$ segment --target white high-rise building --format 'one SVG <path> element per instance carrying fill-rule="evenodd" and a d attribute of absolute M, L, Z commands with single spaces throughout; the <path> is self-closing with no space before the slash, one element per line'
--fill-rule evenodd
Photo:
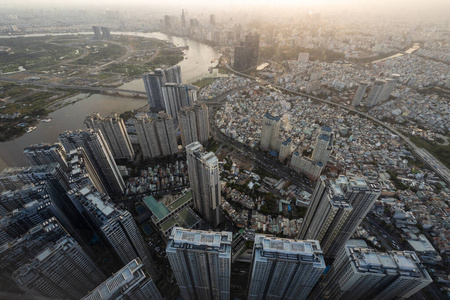
<path fill-rule="evenodd" d="M 382 92 L 386 83 L 387 82 L 383 81 L 377 80 L 373 85 L 366 100 L 365 101 L 365 106 L 367 107 L 371 107 L 379 103 Z"/>
<path fill-rule="evenodd" d="M 166 253 L 181 292 L 181 295 L 184 300 L 230 300 L 230 295 L 231 254 L 232 232 L 211 232 L 196 230 L 189 230 L 178 227 L 174 227 L 166 248 Z"/>
<path fill-rule="evenodd" d="M 220 223 L 221 217 L 220 205 L 221 197 L 218 161 L 217 157 L 211 152 L 205 152 L 202 145 L 197 141 L 186 146 L 187 161 L 190 186 L 192 190 L 194 203 L 194 208 L 199 212 L 210 222 L 212 226 L 216 226 Z"/>
<path fill-rule="evenodd" d="M 102 133 L 105 138 L 112 153 L 115 159 L 134 159 L 134 151 L 132 147 L 131 142 L 124 123 L 122 119 L 117 114 L 113 114 L 104 118 L 102 118 L 99 113 L 94 113 L 90 116 L 87 116 L 84 122 L 85 126 L 89 129 L 99 129 Z"/>
<path fill-rule="evenodd" d="M 59 135 L 59 139 L 66 152 L 70 152 L 71 150 L 75 150 L 79 147 L 85 148 L 84 149 L 95 168 L 108 192 L 115 194 L 122 194 L 125 189 L 125 184 L 121 176 L 109 147 L 101 131 L 97 129 L 93 130 L 89 129 L 85 130 L 67 131 Z"/>
<path fill-rule="evenodd" d="M 46 249 L 41 252 L 28 264 L 21 267 L 13 273 L 13 278 L 19 287 L 29 295 L 45 297 L 56 299 L 79 299 L 91 290 L 105 278 L 105 276 L 94 262 L 86 253 L 75 240 L 70 237 L 64 237 L 54 244 L 50 244 Z"/>
<path fill-rule="evenodd" d="M 163 300 L 154 282 L 147 272 L 143 264 L 139 258 L 138 258 L 131 261 L 92 291 L 81 300 L 97 300 L 120 299 L 147 300 Z"/>
<path fill-rule="evenodd" d="M 281 120 L 279 116 L 273 116 L 267 112 L 263 118 L 262 124 L 260 144 L 260 148 L 265 151 L 274 150 L 278 150 L 278 142 L 279 132 L 281 124 Z"/>
<path fill-rule="evenodd" d="M 341 188 L 333 181 L 322 175 L 317 183 L 315 190 L 311 198 L 310 204 L 306 213 L 299 236 L 300 239 L 313 239 L 319 241 L 326 255 L 328 250 L 333 244 L 352 211 L 352 207 L 348 202 Z"/>
<path fill-rule="evenodd" d="M 317 138 L 317 139 L 312 156 L 312 160 L 317 163 L 321 163 L 325 167 L 328 161 L 328 160 L 333 148 L 334 134 L 331 128 L 327 126 L 323 126 L 320 133 Z"/>
<path fill-rule="evenodd" d="M 411 251 L 393 251 L 386 253 L 379 253 L 374 250 L 362 247 L 353 246 L 349 243 L 341 251 L 328 272 L 315 288 L 310 297 L 311 300 L 322 299 L 344 300 L 351 299 L 357 300 L 362 299 L 374 299 L 378 300 L 393 299 L 404 299 L 408 298 L 432 282 L 432 280 L 415 253 Z"/>
<path fill-rule="evenodd" d="M 356 92 L 353 100 L 352 103 L 353 106 L 359 106 L 366 92 L 368 85 L 368 84 L 364 82 L 360 82 L 358 88 Z"/>
<path fill-rule="evenodd" d="M 312 240 L 296 240 L 272 237 L 258 234 L 255 237 L 250 282 L 248 296 L 247 300 L 272 299 L 301 300 L 306 298 L 320 277 L 326 267 L 320 246 L 318 241 Z"/>
<path fill-rule="evenodd" d="M 182 145 L 185 147 L 193 142 L 198 141 L 201 143 L 208 141 L 209 137 L 209 123 L 208 108 L 206 104 L 197 105 L 192 108 L 188 107 L 181 109 L 178 113 L 178 121 L 180 128 Z"/>
<path fill-rule="evenodd" d="M 161 156 L 168 156 L 177 153 L 178 147 L 175 130 L 175 126 L 172 117 L 163 112 L 159 112 L 156 117 L 151 117 L 147 115 L 142 115 L 137 117 L 137 121 L 135 125 L 136 131 L 143 155 L 144 158 L 151 158 Z"/>

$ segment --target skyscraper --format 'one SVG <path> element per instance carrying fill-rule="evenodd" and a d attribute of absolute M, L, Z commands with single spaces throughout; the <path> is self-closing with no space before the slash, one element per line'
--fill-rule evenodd
<path fill-rule="evenodd" d="M 137 257 L 141 259 L 149 272 L 153 275 L 155 274 L 153 264 L 144 241 L 132 216 L 128 211 L 123 211 L 116 208 L 110 201 L 109 197 L 105 195 L 100 195 L 92 186 L 81 186 L 68 192 L 69 197 L 74 204 L 99 237 L 104 239 L 121 260 L 124 265 Z"/>
<path fill-rule="evenodd" d="M 184 300 L 228 300 L 230 296 L 231 254 L 232 232 L 211 232 L 196 230 L 189 230 L 178 227 L 174 227 L 167 245 L 166 251 L 170 264 Z"/>
<path fill-rule="evenodd" d="M 82 300 L 92 300 L 123 299 L 146 300 L 163 300 L 154 282 L 147 272 L 147 271 L 139 258 L 138 258 L 131 261 L 101 284 L 96 288 L 88 293 Z"/>
<path fill-rule="evenodd" d="M 279 132 L 281 124 L 281 120 L 279 116 L 273 116 L 267 112 L 264 116 L 262 122 L 260 146 L 261 149 L 266 151 L 273 150 L 278 150 L 278 142 Z"/>
<path fill-rule="evenodd" d="M 186 85 L 179 84 L 175 83 L 166 83 L 162 88 L 165 108 L 167 113 L 175 119 L 176 119 L 179 110 L 184 107 L 188 107 L 192 106 L 196 100 L 196 89 L 191 89 Z"/>
<path fill-rule="evenodd" d="M 234 61 L 233 68 L 239 71 L 245 71 L 252 68 L 257 66 L 258 59 L 259 53 L 259 41 L 260 37 L 259 34 L 250 34 L 245 36 L 245 40 L 238 46 L 235 46 L 234 53 Z"/>
<path fill-rule="evenodd" d="M 157 116 L 152 117 L 145 115 L 138 116 L 135 126 L 138 139 L 144 158 L 151 158 L 161 156 L 168 156 L 177 153 L 178 149 L 177 140 L 176 138 L 174 122 L 172 117 L 164 112 L 159 112 Z"/>
<path fill-rule="evenodd" d="M 95 167 L 89 158 L 84 148 L 80 147 L 70 151 L 67 155 L 69 166 L 68 174 L 69 178 L 69 184 L 71 189 L 75 188 L 79 184 L 81 180 L 85 180 L 87 184 L 91 184 L 101 193 L 108 193 Z"/>
<path fill-rule="evenodd" d="M 388 99 L 395 88 L 397 81 L 397 80 L 392 78 L 388 78 L 386 81 L 386 83 L 383 88 L 383 89 L 380 94 L 378 103 L 379 102 L 382 102 L 387 100 Z"/>
<path fill-rule="evenodd" d="M 90 160 L 94 166 L 108 192 L 115 194 L 122 194 L 125 188 L 125 184 L 121 176 L 108 145 L 101 131 L 97 129 L 93 130 L 89 129 L 85 130 L 67 131 L 59 135 L 59 139 L 67 153 L 80 147 L 84 148 Z"/>
<path fill-rule="evenodd" d="M 147 73 L 143 74 L 143 79 L 145 88 L 147 95 L 148 100 L 150 107 L 162 110 L 165 109 L 163 96 L 162 91 L 162 87 L 165 85 L 166 81 L 163 69 L 156 68 L 153 73 Z"/>
<path fill-rule="evenodd" d="M 105 279 L 105 276 L 94 262 L 85 252 L 76 241 L 69 237 L 63 237 L 54 244 L 50 244 L 46 249 L 41 252 L 28 264 L 21 266 L 18 270 L 13 273 L 13 277 L 18 286 L 29 295 L 46 297 L 50 297 L 54 299 L 79 299 Z"/>
<path fill-rule="evenodd" d="M 188 167 L 188 171 L 190 182 L 190 186 L 192 190 L 194 203 L 194 208 L 199 212 L 210 222 L 212 226 L 217 226 L 220 222 L 221 217 L 220 204 L 221 197 L 219 177 L 218 158 L 211 152 L 208 153 L 203 150 L 203 146 L 197 141 L 186 146 L 187 161 Z"/>
<path fill-rule="evenodd" d="M 100 129 L 105 139 L 106 140 L 114 158 L 115 159 L 134 159 L 134 151 L 132 147 L 131 142 L 124 123 L 122 119 L 117 114 L 113 114 L 104 118 L 102 118 L 99 113 L 94 113 L 91 115 L 86 117 L 84 123 L 87 129 Z"/>
<path fill-rule="evenodd" d="M 349 179 L 344 176 L 339 176 L 339 178 L 335 180 L 335 184 L 339 186 L 344 194 L 347 202 L 352 206 L 352 210 L 340 232 L 326 253 L 326 256 L 330 258 L 335 258 L 342 250 L 370 210 L 380 194 L 380 189 L 378 185 L 372 183 L 368 183 L 362 178 L 355 178 Z"/>
<path fill-rule="evenodd" d="M 248 296 L 247 300 L 272 299 L 285 299 L 298 300 L 305 299 L 308 295 L 325 269 L 325 264 L 321 249 L 318 241 L 312 240 L 296 240 L 272 237 L 256 234 L 255 238 Z"/>
<path fill-rule="evenodd" d="M 299 236 L 300 239 L 314 239 L 319 241 L 327 257 L 327 250 L 332 246 L 349 216 L 352 210 L 352 206 L 348 202 L 340 186 L 334 181 L 323 176 L 322 175 L 317 183 L 306 214 L 302 226 Z"/>
<path fill-rule="evenodd" d="M 185 147 L 190 144 L 196 141 L 202 143 L 206 142 L 209 138 L 209 123 L 208 108 L 206 104 L 200 104 L 202 105 L 197 105 L 191 108 L 191 107 L 182 108 L 178 113 L 178 121 L 180 128 L 182 145 Z"/>
<path fill-rule="evenodd" d="M 352 103 L 353 106 L 359 106 L 366 92 L 368 85 L 368 84 L 364 82 L 360 82 L 354 97 Z"/>
<path fill-rule="evenodd" d="M 312 160 L 317 163 L 320 162 L 325 167 L 328 161 L 328 160 L 333 148 L 334 136 L 332 129 L 328 126 L 323 126 L 320 133 L 317 138 L 317 139 L 312 156 Z"/>
<path fill-rule="evenodd" d="M 279 159 L 282 163 L 288 157 L 289 157 L 292 151 L 292 142 L 291 138 L 289 138 L 280 144 Z"/>
<path fill-rule="evenodd" d="M 169 83 L 182 84 L 181 69 L 182 68 L 178 65 L 174 65 L 174 66 L 164 69 L 165 83 Z"/>
<path fill-rule="evenodd" d="M 31 165 L 44 165 L 54 163 L 59 163 L 63 170 L 67 170 L 66 154 L 61 144 L 56 142 L 55 144 L 38 144 L 29 146 L 24 149 L 24 153 Z"/>
<path fill-rule="evenodd" d="M 68 237 L 67 233 L 62 226 L 58 223 L 56 219 L 52 218 L 37 225 L 20 237 L 1 245 L 0 248 L 0 290 L 3 291 L 18 293 L 21 291 L 16 283 L 13 279 L 12 275 L 15 271 L 35 258 L 38 254 L 46 249 L 50 243 L 55 243 L 63 237 Z"/>
<path fill-rule="evenodd" d="M 408 298 L 432 282 L 432 280 L 427 272 L 414 252 L 410 251 L 393 251 L 386 253 L 379 253 L 371 249 L 354 246 L 349 243 L 341 251 L 330 269 L 311 294 L 310 299 L 314 300 L 319 299 L 330 299 L 341 300 L 352 299 L 356 300 L 363 299 L 375 299 L 379 300 L 390 299 L 403 299 Z"/>
<path fill-rule="evenodd" d="M 386 83 L 387 82 L 383 81 L 377 80 L 373 85 L 370 91 L 368 96 L 365 101 L 365 106 L 367 107 L 371 107 L 379 103 L 382 92 Z"/>
<path fill-rule="evenodd" d="M 94 38 L 98 40 L 102 39 L 101 38 L 101 30 L 99 26 L 92 26 L 94 33 Z"/>
<path fill-rule="evenodd" d="M 110 28 L 106 27 L 101 27 L 102 37 L 103 39 L 107 39 L 108 40 L 112 39 L 110 31 Z"/>

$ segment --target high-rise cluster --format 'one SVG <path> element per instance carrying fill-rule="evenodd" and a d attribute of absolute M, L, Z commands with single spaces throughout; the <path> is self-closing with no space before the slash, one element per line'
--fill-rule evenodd
<path fill-rule="evenodd" d="M 103 184 L 109 193 L 123 194 L 125 185 L 114 159 L 111 151 L 101 131 L 97 129 L 93 130 L 89 129 L 85 130 L 67 131 L 59 135 L 59 139 L 66 152 L 77 149 L 78 147 L 82 147 L 86 152 L 87 155 L 97 171 Z"/>
<path fill-rule="evenodd" d="M 205 103 L 201 105 L 196 105 L 193 107 L 188 107 L 181 109 L 178 113 L 178 121 L 180 128 L 181 137 L 182 145 L 185 147 L 190 144 L 197 141 L 201 143 L 206 142 L 209 138 L 209 123 L 208 108 Z"/>
<path fill-rule="evenodd" d="M 323 169 L 326 165 L 328 161 L 330 155 L 333 149 L 334 134 L 331 128 L 327 126 L 323 126 L 317 138 L 313 153 L 311 158 L 303 156 L 297 151 L 293 153 L 290 164 L 291 168 L 299 172 L 304 174 L 315 181 L 320 175 Z"/>
<path fill-rule="evenodd" d="M 364 101 L 364 105 L 367 107 L 372 107 L 384 101 L 386 101 L 394 90 L 398 79 L 394 76 L 393 78 L 389 78 L 385 80 L 378 80 L 374 82 L 371 88 L 367 97 Z M 357 106 L 361 105 L 361 103 L 366 93 L 367 87 L 368 87 L 368 83 L 361 82 L 358 86 L 354 97 L 352 103 L 353 106 Z"/>
<path fill-rule="evenodd" d="M 150 107 L 151 108 L 158 111 L 164 110 L 175 119 L 176 119 L 178 111 L 183 107 L 187 107 L 192 106 L 197 100 L 197 90 L 192 86 L 182 84 L 181 74 L 181 70 L 180 66 L 173 66 L 166 69 L 156 69 L 151 73 L 145 73 L 143 76 L 144 83 Z"/>
<path fill-rule="evenodd" d="M 381 253 L 365 247 L 358 247 L 348 243 L 341 251 L 333 264 L 322 280 L 317 285 L 309 298 L 313 300 L 318 299 L 374 299 L 378 300 L 389 299 L 404 299 L 408 298 L 432 282 L 432 280 L 415 253 L 411 251 L 392 251 L 385 253 Z"/>
<path fill-rule="evenodd" d="M 340 252 L 353 234 L 380 194 L 379 188 L 372 184 L 368 184 L 363 178 L 347 179 L 344 175 L 334 180 L 321 176 L 320 180 L 318 181 L 303 222 L 302 228 L 299 235 L 300 239 L 315 239 L 319 240 L 326 257 L 332 259 Z"/>
<path fill-rule="evenodd" d="M 152 117 L 146 114 L 138 116 L 135 126 L 138 139 L 144 158 L 152 158 L 160 156 L 165 156 L 175 154 L 178 150 L 178 146 L 175 131 L 175 125 L 171 116 L 163 112 L 159 112 L 157 115 Z"/>
<path fill-rule="evenodd" d="M 99 129 L 102 133 L 105 139 L 106 140 L 114 158 L 115 159 L 134 159 L 134 151 L 130 141 L 130 139 L 123 121 L 117 114 L 113 114 L 103 118 L 98 113 L 94 113 L 87 117 L 84 122 L 86 128 L 91 129 Z"/>

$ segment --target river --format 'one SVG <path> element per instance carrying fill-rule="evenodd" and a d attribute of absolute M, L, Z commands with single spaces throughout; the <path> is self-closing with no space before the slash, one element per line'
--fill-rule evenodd
<path fill-rule="evenodd" d="M 40 122 L 35 130 L 14 140 L 0 143 L 0 171 L 6 167 L 17 166 L 25 166 L 29 165 L 23 153 L 23 149 L 29 145 L 39 143 L 51 143 L 56 142 L 59 134 L 66 130 L 72 130 L 84 128 L 83 122 L 86 116 L 94 112 L 98 112 L 103 116 L 113 112 L 120 113 L 138 108 L 146 104 L 146 99 L 140 98 L 127 98 L 96 94 L 90 95 L 83 94 L 63 100 L 66 102 L 80 101 L 62 108 L 54 112 L 50 113 L 48 117 L 52 118 L 52 122 L 48 123 Z M 113 32 L 113 34 L 133 35 L 147 37 L 151 37 L 171 42 L 178 46 L 189 46 L 189 49 L 184 50 L 186 59 L 180 62 L 183 83 L 189 83 L 208 74 L 208 69 L 216 65 L 210 61 L 220 56 L 218 51 L 210 46 L 190 39 L 171 36 L 159 32 L 151 33 L 117 32 Z M 137 79 L 124 84 L 121 88 L 133 90 L 145 91 L 142 79 Z M 37 34 L 32 36 L 43 36 Z M 91 33 L 80 33 L 83 34 L 93 34 Z"/>

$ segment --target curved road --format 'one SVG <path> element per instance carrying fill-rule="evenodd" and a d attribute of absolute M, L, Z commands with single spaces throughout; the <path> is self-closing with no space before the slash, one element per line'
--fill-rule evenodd
<path fill-rule="evenodd" d="M 450 184 L 450 170 L 426 150 L 418 147 L 412 142 L 404 135 L 390 125 L 356 109 L 355 108 L 344 105 L 320 98 L 303 93 L 285 88 L 281 86 L 262 81 L 258 78 L 233 70 L 227 63 L 226 67 L 232 72 L 244 77 L 255 80 L 265 85 L 269 84 L 274 87 L 282 91 L 304 97 L 344 109 L 353 112 L 370 120 L 377 124 L 381 125 L 397 135 L 413 149 L 413 153 L 415 153 L 422 162 L 435 172 L 448 184 Z"/>

